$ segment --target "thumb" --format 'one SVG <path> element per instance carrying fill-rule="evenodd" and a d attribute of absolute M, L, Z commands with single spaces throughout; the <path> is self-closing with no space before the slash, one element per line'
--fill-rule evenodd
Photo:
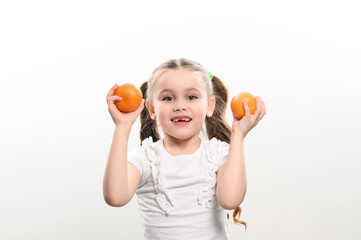
<path fill-rule="evenodd" d="M 142 111 L 144 108 L 144 104 L 145 100 L 143 98 L 139 106 L 135 112 L 138 116 Z"/>
<path fill-rule="evenodd" d="M 249 100 L 245 99 L 244 98 L 243 103 L 245 114 L 245 116 L 248 115 L 246 116 L 250 115 L 250 110 L 248 105 L 248 101 Z"/>

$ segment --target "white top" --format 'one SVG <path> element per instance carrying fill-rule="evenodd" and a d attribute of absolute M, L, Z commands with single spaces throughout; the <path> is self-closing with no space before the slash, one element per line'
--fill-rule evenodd
<path fill-rule="evenodd" d="M 210 140 L 202 140 L 199 149 L 194 154 L 171 156 L 164 148 L 163 143 L 163 139 L 153 143 L 152 138 L 150 137 L 142 141 L 142 145 L 128 153 L 128 161 L 135 165 L 141 173 L 141 180 L 136 192 L 138 197 L 139 208 L 141 220 L 144 227 L 144 239 L 157 240 L 182 240 L 186 239 L 190 240 L 194 239 L 199 240 L 225 240 L 229 239 L 229 228 L 226 210 L 221 207 L 217 201 L 216 196 L 216 172 L 220 166 L 226 162 L 229 148 L 229 144 L 214 138 Z"/>

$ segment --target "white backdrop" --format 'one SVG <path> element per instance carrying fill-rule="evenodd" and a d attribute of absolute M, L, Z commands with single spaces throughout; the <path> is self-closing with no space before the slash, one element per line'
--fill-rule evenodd
<path fill-rule="evenodd" d="M 266 104 L 267 114 L 245 139 L 248 186 L 241 218 L 248 223 L 248 230 L 231 222 L 231 239 L 274 240 L 361 239 L 360 202 L 361 119 L 360 106 L 361 54 L 360 1 L 280 1 L 124 1 L 82 1 L 78 0 L 52 1 L 14 1 L 0 2 L 0 104 L 1 110 L 0 141 L 0 239 L 66 239 L 70 240 L 85 239 L 142 239 L 143 232 L 140 221 L 136 196 L 124 208 L 114 208 L 107 205 L 103 199 L 102 180 L 113 134 L 114 125 L 107 110 L 105 95 L 115 83 L 131 82 L 138 86 L 149 77 L 154 68 L 168 59 L 184 57 L 198 61 L 228 86 L 230 98 L 240 91 L 248 91 L 262 97 Z M 139 120 L 131 132 L 129 149 L 139 144 Z M 231 112 L 229 107 L 227 117 L 231 124 Z"/>

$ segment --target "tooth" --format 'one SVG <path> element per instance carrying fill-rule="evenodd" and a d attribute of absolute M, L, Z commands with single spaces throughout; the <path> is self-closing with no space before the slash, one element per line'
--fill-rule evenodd
<path fill-rule="evenodd" d="M 171 121 L 176 122 L 182 121 L 189 122 L 190 122 L 191 119 L 187 118 L 183 118 L 181 119 L 174 119 Z"/>

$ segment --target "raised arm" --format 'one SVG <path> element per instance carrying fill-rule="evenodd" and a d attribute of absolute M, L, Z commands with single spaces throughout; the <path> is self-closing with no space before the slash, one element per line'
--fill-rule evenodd
<path fill-rule="evenodd" d="M 118 207 L 126 205 L 132 198 L 136 190 L 141 178 L 141 174 L 135 166 L 127 161 L 127 153 L 128 141 L 131 129 L 132 126 L 144 107 L 144 99 L 136 111 L 128 113 L 124 113 L 118 110 L 114 102 L 123 100 L 117 96 L 113 96 L 114 90 L 118 85 L 114 85 L 109 91 L 107 96 L 108 110 L 115 124 L 115 129 L 111 146 L 106 165 L 103 181 L 103 191 L 104 199 L 108 205 Z"/>
<path fill-rule="evenodd" d="M 260 97 L 256 97 L 257 105 L 257 109 L 253 115 L 251 115 L 248 105 L 244 103 L 245 109 L 245 115 L 241 120 L 234 118 L 232 126 L 232 134 L 230 142 L 229 152 L 227 162 L 218 169 L 217 176 L 217 185 L 216 194 L 219 204 L 224 208 L 229 210 L 234 209 L 240 205 L 244 199 L 246 192 L 247 184 L 245 159 L 244 154 L 244 139 L 248 132 L 262 119 L 266 112 L 265 105 Z"/>
<path fill-rule="evenodd" d="M 105 171 L 103 182 L 103 189 L 104 199 L 108 205 L 116 207 L 120 207 L 126 205 L 133 197 L 141 178 L 141 175 L 138 169 L 132 164 L 127 161 L 127 150 L 128 140 L 130 132 L 130 128 L 126 126 L 120 126 L 115 128 L 113 139 L 110 150 Z"/>

